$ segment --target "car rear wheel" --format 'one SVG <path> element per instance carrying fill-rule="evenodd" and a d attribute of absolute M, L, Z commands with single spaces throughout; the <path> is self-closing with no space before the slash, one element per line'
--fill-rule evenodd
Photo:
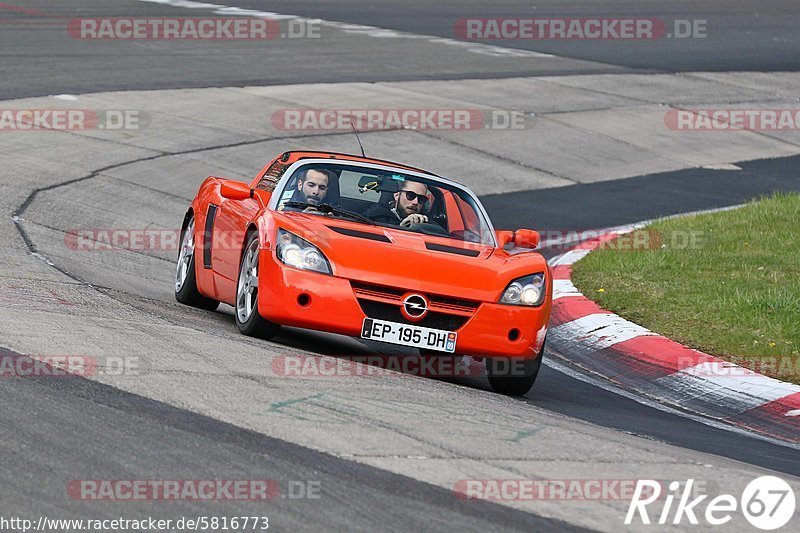
<path fill-rule="evenodd" d="M 272 338 L 280 330 L 280 325 L 265 320 L 258 311 L 259 258 L 259 244 L 258 233 L 254 232 L 249 237 L 241 261 L 237 283 L 237 289 L 235 307 L 235 318 L 238 329 L 244 335 L 266 339 Z"/>
<path fill-rule="evenodd" d="M 175 282 L 175 296 L 177 301 L 183 304 L 207 310 L 216 310 L 220 303 L 199 293 L 197 285 L 195 267 L 195 226 L 194 219 L 192 215 L 187 222 L 181 235 L 181 243 L 178 253 Z"/>
<path fill-rule="evenodd" d="M 493 390 L 500 394 L 515 396 L 525 395 L 531 390 L 538 376 L 544 352 L 543 347 L 538 357 L 534 358 L 524 358 L 490 357 L 486 359 L 486 369 L 489 382 Z"/>

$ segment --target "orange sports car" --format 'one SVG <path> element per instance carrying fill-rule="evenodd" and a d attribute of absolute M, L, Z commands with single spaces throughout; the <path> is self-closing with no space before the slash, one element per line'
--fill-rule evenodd
<path fill-rule="evenodd" d="M 314 329 L 417 348 L 424 354 L 469 355 L 486 358 L 487 376 L 494 390 L 507 394 L 524 394 L 531 389 L 540 368 L 552 298 L 552 275 L 544 258 L 535 251 L 540 235 L 533 230 L 495 231 L 479 199 L 465 186 L 420 169 L 367 157 L 325 152 L 296 151 L 283 153 L 263 168 L 250 185 L 213 176 L 206 179 L 184 217 L 174 289 L 178 302 L 206 309 L 215 309 L 221 301 L 234 307 L 236 325 L 244 335 L 271 338 L 282 325 Z"/>

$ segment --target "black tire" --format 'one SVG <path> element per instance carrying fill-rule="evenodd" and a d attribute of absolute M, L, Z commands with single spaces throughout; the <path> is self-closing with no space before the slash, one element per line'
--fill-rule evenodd
<path fill-rule="evenodd" d="M 252 232 L 248 235 L 248 239 L 241 258 L 239 272 L 237 279 L 237 287 L 234 313 L 237 327 L 241 333 L 247 336 L 269 340 L 277 334 L 281 326 L 266 320 L 261 316 L 258 310 L 258 286 L 254 287 L 250 297 L 250 312 L 244 318 L 240 312 L 247 308 L 240 307 L 244 304 L 240 301 L 240 291 L 242 287 L 245 262 L 249 260 L 248 251 L 255 249 L 255 276 L 258 280 L 258 232 Z"/>
<path fill-rule="evenodd" d="M 527 394 L 532 388 L 538 376 L 544 352 L 543 347 L 539 355 L 535 358 L 524 358 L 490 357 L 486 358 L 486 367 L 488 380 L 493 390 L 500 394 L 512 396 L 521 396 Z"/>
<path fill-rule="evenodd" d="M 182 229 L 180 237 L 180 247 L 178 251 L 178 262 L 176 266 L 175 291 L 175 297 L 177 301 L 183 304 L 198 308 L 212 311 L 218 308 L 220 302 L 204 296 L 198 290 L 196 278 L 196 267 L 194 242 L 194 218 L 191 214 L 187 218 Z M 187 251 L 184 255 L 184 249 L 185 245 L 184 238 L 191 231 L 191 252 Z M 182 264 L 185 264 L 185 272 L 181 279 Z"/>

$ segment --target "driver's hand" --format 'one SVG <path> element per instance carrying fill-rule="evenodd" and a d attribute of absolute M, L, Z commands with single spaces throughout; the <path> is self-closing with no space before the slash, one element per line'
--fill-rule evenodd
<path fill-rule="evenodd" d="M 303 212 L 308 213 L 314 213 L 319 212 L 317 208 L 315 207 L 309 206 L 304 209 Z"/>
<path fill-rule="evenodd" d="M 425 215 L 419 214 L 412 214 L 407 216 L 404 220 L 401 221 L 400 226 L 404 227 L 408 227 L 414 224 L 427 223 L 429 218 Z"/>

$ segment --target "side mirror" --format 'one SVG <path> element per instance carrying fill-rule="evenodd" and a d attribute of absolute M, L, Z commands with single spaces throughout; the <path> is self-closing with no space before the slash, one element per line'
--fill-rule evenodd
<path fill-rule="evenodd" d="M 537 248 L 540 242 L 540 235 L 537 231 L 526 229 L 518 229 L 514 234 L 513 240 L 516 247 L 529 248 L 533 249 Z"/>
<path fill-rule="evenodd" d="M 513 241 L 514 237 L 514 232 L 510 231 L 496 231 L 496 239 L 498 243 L 498 248 L 503 248 L 507 244 Z"/>
<path fill-rule="evenodd" d="M 246 183 L 229 180 L 227 180 L 222 182 L 220 189 L 220 195 L 227 199 L 242 200 L 252 198 L 254 192 Z"/>

